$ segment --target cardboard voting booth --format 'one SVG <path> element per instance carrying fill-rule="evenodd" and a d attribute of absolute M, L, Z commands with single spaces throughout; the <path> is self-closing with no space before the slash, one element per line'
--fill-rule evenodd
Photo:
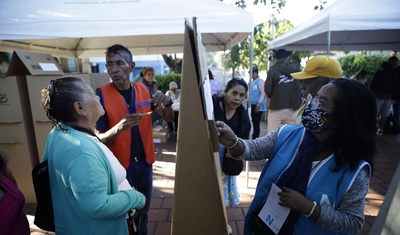
<path fill-rule="evenodd" d="M 7 73 L 7 77 L 0 78 L 0 93 L 3 99 L 0 105 L 0 149 L 9 157 L 9 165 L 18 183 L 18 185 L 25 197 L 27 203 L 33 203 L 36 201 L 32 183 L 31 174 L 33 166 L 39 163 L 39 159 L 37 141 L 34 128 L 32 114 L 32 108 L 30 102 L 29 89 L 27 80 L 47 76 L 61 75 L 63 72 L 53 57 L 49 55 L 43 54 L 29 53 L 21 51 L 14 51 Z"/>
<path fill-rule="evenodd" d="M 400 234 L 400 218 L 399 214 L 400 208 L 400 186 L 399 188 L 400 180 L 400 164 L 398 164 L 397 168 L 393 176 L 387 192 L 383 203 L 380 208 L 378 215 L 375 220 L 369 232 L 370 235 L 389 235 Z"/>
<path fill-rule="evenodd" d="M 91 85 L 94 89 L 95 90 L 100 87 L 110 82 L 111 82 L 111 80 L 108 74 L 109 73 L 90 73 L 92 74 L 88 74 L 90 78 Z"/>
<path fill-rule="evenodd" d="M 196 29 L 195 19 L 193 19 L 193 28 L 186 20 L 185 31 L 184 52 L 181 87 L 181 96 L 177 145 L 177 151 L 174 196 L 174 203 L 172 223 L 172 235 L 182 235 L 227 234 L 227 220 L 224 200 L 222 193 L 222 183 L 219 158 L 219 146 L 216 134 L 216 130 L 212 115 L 212 104 L 208 80 L 204 46 L 202 44 Z"/>
<path fill-rule="evenodd" d="M 17 180 L 19 187 L 24 194 L 27 203 L 35 203 L 36 201 L 32 183 L 31 174 L 32 168 L 41 161 L 44 151 L 47 136 L 52 127 L 41 104 L 41 90 L 45 87 L 49 85 L 50 81 L 58 78 L 70 76 L 81 78 L 86 82 L 91 85 L 94 89 L 107 83 L 110 81 L 108 74 L 64 74 L 61 68 L 57 62 L 51 55 L 21 51 L 14 51 L 7 73 L 7 77 L 0 78 L 0 99 L 3 97 L 3 102 L 0 100 L 0 150 L 4 151 L 10 159 L 9 164 Z"/>

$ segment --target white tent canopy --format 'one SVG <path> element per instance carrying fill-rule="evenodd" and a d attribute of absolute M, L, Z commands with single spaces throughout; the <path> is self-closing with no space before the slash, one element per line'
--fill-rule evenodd
<path fill-rule="evenodd" d="M 339 0 L 323 10 L 313 17 L 284 34 L 271 41 L 268 45 L 268 50 L 283 48 L 287 50 L 306 51 L 325 51 L 336 50 L 340 51 L 361 50 L 400 50 L 400 0 Z"/>
<path fill-rule="evenodd" d="M 232 47 L 250 35 L 253 29 L 253 15 L 241 9 L 221 2 L 217 0 L 117 0 L 113 1 L 103 0 L 48 0 L 44 1 L 26 0 L 22 2 L 13 0 L 0 0 L 0 51 L 11 52 L 15 50 L 22 50 L 49 53 L 54 56 L 80 58 L 103 57 L 107 47 L 116 43 L 122 44 L 130 49 L 134 55 L 179 53 L 183 51 L 185 19 L 191 20 L 196 16 L 197 30 L 202 34 L 202 42 L 207 51 L 223 51 Z"/>

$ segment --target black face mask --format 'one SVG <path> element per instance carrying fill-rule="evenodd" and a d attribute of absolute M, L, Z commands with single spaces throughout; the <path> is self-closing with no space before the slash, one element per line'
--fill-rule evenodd
<path fill-rule="evenodd" d="M 322 109 L 321 110 L 319 102 L 317 99 L 313 99 L 307 106 L 304 111 L 302 117 L 302 124 L 303 124 L 305 128 L 314 133 L 318 133 L 323 131 L 325 130 L 324 125 L 325 122 L 328 118 L 330 116 L 329 113 Z"/>

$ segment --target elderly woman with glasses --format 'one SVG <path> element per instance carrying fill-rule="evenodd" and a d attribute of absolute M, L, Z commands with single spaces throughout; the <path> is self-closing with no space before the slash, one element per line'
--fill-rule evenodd
<path fill-rule="evenodd" d="M 54 215 L 55 231 L 57 235 L 62 234 L 114 234 L 127 235 L 129 230 L 126 218 L 127 214 L 132 209 L 141 209 L 145 204 L 146 199 L 143 194 L 132 188 L 126 178 L 126 171 L 108 147 L 102 143 L 95 133 L 96 122 L 105 112 L 99 100 L 92 87 L 79 78 L 73 77 L 66 77 L 51 81 L 49 86 L 42 89 L 41 93 L 42 97 L 41 102 L 48 117 L 54 126 L 48 135 L 42 161 L 48 161 L 50 184 Z M 138 124 L 142 118 L 142 114 L 135 115 L 135 120 Z"/>
<path fill-rule="evenodd" d="M 376 109 L 374 95 L 367 87 L 355 81 L 347 79 L 336 79 L 321 88 L 314 99 L 310 99 L 302 117 L 303 126 L 290 124 L 285 125 L 265 136 L 254 140 L 247 140 L 237 137 L 228 125 L 223 122 L 217 122 L 220 143 L 230 147 L 228 152 L 232 158 L 247 160 L 255 160 L 268 159 L 258 182 L 256 193 L 246 216 L 244 230 L 244 235 L 261 234 L 356 234 L 362 229 L 364 218 L 365 197 L 369 187 L 369 181 L 372 170 L 373 157 L 376 151 L 375 141 L 376 137 Z"/>

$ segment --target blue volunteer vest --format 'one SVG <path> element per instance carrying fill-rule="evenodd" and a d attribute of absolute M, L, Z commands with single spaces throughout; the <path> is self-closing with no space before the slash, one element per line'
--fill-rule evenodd
<path fill-rule="evenodd" d="M 270 158 L 261 173 L 254 198 L 250 206 L 245 218 L 244 235 L 252 235 L 251 220 L 254 216 L 259 216 L 255 213 L 263 204 L 269 193 L 272 183 L 276 183 L 282 173 L 292 162 L 304 137 L 305 127 L 289 124 L 283 127 L 280 132 L 275 146 Z M 326 162 L 320 165 L 310 177 L 306 193 L 307 198 L 320 204 L 326 203 L 331 205 L 332 207 L 337 208 L 340 200 L 350 187 L 358 173 L 364 165 L 368 165 L 371 173 L 371 168 L 367 162 L 361 161 L 355 169 L 350 169 L 348 165 L 344 164 L 342 168 L 337 172 L 333 172 L 332 170 L 336 163 L 333 155 L 328 158 Z M 342 234 L 316 227 L 314 222 L 310 218 L 306 218 L 304 215 L 300 215 L 299 219 L 296 224 L 294 234 Z M 329 183 L 326 182 L 329 178 Z"/>

